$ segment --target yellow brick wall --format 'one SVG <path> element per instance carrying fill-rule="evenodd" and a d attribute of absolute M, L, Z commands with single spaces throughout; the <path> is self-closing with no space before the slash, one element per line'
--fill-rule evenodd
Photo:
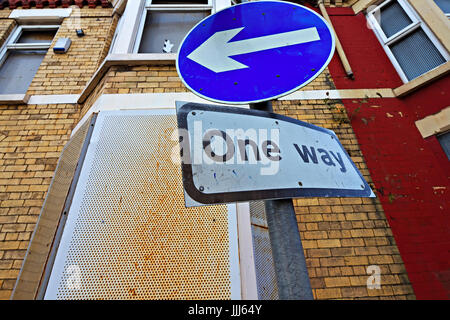
<path fill-rule="evenodd" d="M 366 198 L 302 198 L 294 200 L 299 227 L 312 286 L 315 299 L 414 299 L 415 297 L 402 261 L 379 200 Z M 336 100 L 310 100 L 308 101 L 282 101 L 274 104 L 274 110 L 278 113 L 333 130 L 369 184 L 372 182 L 357 141 L 342 103 Z M 368 272 L 367 267 L 371 265 L 378 265 L 381 270 L 381 289 L 367 289 Z"/>
<path fill-rule="evenodd" d="M 84 103 L 80 116 L 82 118 L 89 109 L 101 94 L 119 94 L 142 93 L 158 93 L 181 92 L 187 92 L 189 91 L 182 83 L 178 76 L 175 66 L 163 65 L 154 65 L 150 66 L 112 66 Z"/>
<path fill-rule="evenodd" d="M 110 24 L 109 25 L 109 29 L 107 33 L 106 40 L 103 44 L 103 48 L 97 66 L 98 69 L 108 54 L 111 46 L 112 42 L 118 23 L 119 19 L 119 15 L 115 14 L 112 19 Z"/>
<path fill-rule="evenodd" d="M 0 47 L 2 46 L 11 32 L 15 26 L 16 24 L 14 20 L 10 19 L 1 19 L 1 16 L 0 18 Z"/>
<path fill-rule="evenodd" d="M 48 51 L 29 88 L 26 94 L 33 95 L 64 94 L 80 94 L 97 69 L 99 64 L 105 55 L 105 48 L 109 48 L 111 26 L 115 20 L 111 15 L 113 9 L 82 9 L 80 13 L 81 17 L 77 17 L 78 10 L 73 11 L 71 17 L 64 19 L 55 37 L 54 42 L 59 38 L 64 37 L 69 37 L 72 41 L 70 49 L 67 54 L 56 54 L 51 50 Z M 75 32 L 79 25 L 85 33 L 85 37 L 78 37 Z"/>
<path fill-rule="evenodd" d="M 79 116 L 79 106 L 61 104 L 57 105 L 40 105 L 0 106 L 0 300 L 9 298 L 19 272 L 33 231 L 61 152 Z"/>
<path fill-rule="evenodd" d="M 9 299 L 23 261 L 31 237 L 61 152 L 69 138 L 72 130 L 79 118 L 80 106 L 75 104 L 29 105 L 7 106 L 0 103 L 0 299 Z M 80 93 L 108 52 L 117 17 L 111 17 L 112 9 L 97 8 L 93 9 L 84 8 L 79 10 L 74 7 L 73 16 L 64 20 L 55 38 L 71 37 L 72 45 L 68 53 L 63 55 L 55 55 L 51 48 L 45 57 L 27 93 L 32 94 L 75 94 Z M 5 9 L 0 11 L 0 45 L 13 29 L 15 21 L 7 18 L 11 11 Z M 74 32 L 78 21 L 86 36 L 79 39 Z"/>

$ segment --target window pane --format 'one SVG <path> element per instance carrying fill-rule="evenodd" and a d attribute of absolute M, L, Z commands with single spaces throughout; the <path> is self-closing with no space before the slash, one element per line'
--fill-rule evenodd
<path fill-rule="evenodd" d="M 4 63 L 0 68 L 0 94 L 22 94 L 26 92 L 44 57 L 47 52 L 43 50 L 22 50 L 18 51 L 10 51 Z"/>
<path fill-rule="evenodd" d="M 19 38 L 16 43 L 47 43 L 52 42 L 53 39 L 56 33 L 56 30 L 40 31 L 33 31 L 27 30 L 23 32 Z"/>
<path fill-rule="evenodd" d="M 449 160 L 450 160 L 450 131 L 441 135 L 437 136 L 437 138 L 441 145 Z"/>
<path fill-rule="evenodd" d="M 380 9 L 380 25 L 387 38 L 388 38 L 407 27 L 408 25 L 412 24 L 412 20 L 408 16 L 401 6 L 395 0 L 389 4 L 385 6 Z"/>
<path fill-rule="evenodd" d="M 420 28 L 407 36 L 390 46 L 391 50 L 403 71 L 409 80 L 413 79 L 446 62 L 445 59 L 440 53 L 422 29 Z"/>
<path fill-rule="evenodd" d="M 182 11 L 169 11 L 165 12 L 161 11 L 148 11 L 139 50 L 139 53 L 162 53 L 167 52 L 163 50 L 166 39 L 173 45 L 171 52 L 176 53 L 181 42 L 190 29 L 194 26 L 201 20 L 211 13 L 208 11 Z M 168 47 L 165 48 L 170 48 L 170 44 Z"/>
<path fill-rule="evenodd" d="M 435 2 L 441 9 L 445 14 L 450 14 L 450 0 L 434 0 Z"/>

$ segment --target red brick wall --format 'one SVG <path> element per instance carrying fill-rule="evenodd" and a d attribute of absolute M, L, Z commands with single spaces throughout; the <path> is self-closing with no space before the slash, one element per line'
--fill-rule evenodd
<path fill-rule="evenodd" d="M 449 214 L 450 164 L 435 137 L 423 139 L 415 125 L 415 121 L 440 111 L 450 104 L 450 77 L 446 77 L 403 98 L 350 100 L 343 101 L 351 120 L 352 126 L 362 150 L 379 197 L 392 230 L 407 271 L 418 299 L 450 299 L 450 219 Z M 334 83 L 338 89 L 363 88 L 395 88 L 402 84 L 400 79 L 373 32 L 367 27 L 364 15 L 352 15 L 349 9 L 331 9 L 330 13 L 333 24 L 345 50 L 355 75 L 355 80 L 348 80 L 336 55 L 329 67 Z"/>

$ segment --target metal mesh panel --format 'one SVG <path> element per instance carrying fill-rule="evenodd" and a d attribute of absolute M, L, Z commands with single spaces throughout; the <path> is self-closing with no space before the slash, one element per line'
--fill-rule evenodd
<path fill-rule="evenodd" d="M 423 30 L 420 28 L 390 46 L 391 49 L 398 62 L 408 79 L 411 80 L 419 76 L 444 63 L 445 63 L 445 59 L 431 41 Z"/>
<path fill-rule="evenodd" d="M 278 293 L 275 270 L 274 268 L 272 252 L 268 229 L 267 228 L 267 222 L 264 201 L 254 201 L 250 203 L 250 213 L 254 252 L 255 265 L 258 293 L 258 298 L 262 300 L 274 300 L 278 299 Z"/>
<path fill-rule="evenodd" d="M 381 17 L 380 25 L 386 36 L 388 38 L 410 25 L 412 21 L 403 9 L 400 4 L 395 1 L 391 2 L 393 3 L 388 4 L 381 9 Z"/>
<path fill-rule="evenodd" d="M 98 118 L 59 248 L 46 294 L 48 299 L 231 299 L 230 248 L 228 210 L 226 205 L 185 208 L 180 167 L 170 159 L 174 149 L 178 148 L 177 143 L 170 140 L 171 133 L 177 128 L 175 115 L 125 115 L 102 113 Z M 76 278 L 78 271 L 79 283 Z"/>

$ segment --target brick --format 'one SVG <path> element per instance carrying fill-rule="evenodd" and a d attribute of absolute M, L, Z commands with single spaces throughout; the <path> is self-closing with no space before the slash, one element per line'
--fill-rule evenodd
<path fill-rule="evenodd" d="M 326 240 L 317 240 L 317 244 L 319 248 L 328 248 L 337 247 L 341 247 L 341 243 L 340 240 L 336 239 L 330 239 Z"/>
<path fill-rule="evenodd" d="M 346 213 L 345 216 L 346 220 L 366 220 L 368 218 L 366 213 L 364 212 L 356 212 L 352 213 Z"/>
<path fill-rule="evenodd" d="M 350 231 L 352 232 L 351 233 L 352 237 L 356 238 L 365 237 L 372 237 L 374 236 L 374 232 L 372 230 L 368 229 L 354 229 Z"/>
<path fill-rule="evenodd" d="M 342 247 L 344 248 L 332 248 L 331 250 L 331 254 L 334 256 L 350 256 L 354 255 L 354 249 L 352 248 L 346 247 Z"/>
<path fill-rule="evenodd" d="M 326 239 L 327 237 L 327 233 L 324 231 L 307 231 L 303 232 L 303 238 L 306 239 Z M 318 243 L 319 247 L 321 246 L 321 243 Z"/>
<path fill-rule="evenodd" d="M 325 289 L 318 289 L 314 290 L 315 295 L 317 299 L 333 299 L 340 298 L 342 297 L 341 290 L 342 289 L 336 288 L 327 288 Z"/>
<path fill-rule="evenodd" d="M 330 267 L 345 266 L 346 264 L 344 258 L 340 257 L 331 257 L 329 258 L 320 258 L 320 266 L 325 267 Z"/>
<path fill-rule="evenodd" d="M 340 205 L 341 203 L 340 198 L 319 198 L 318 201 L 319 201 L 319 205 Z"/>
<path fill-rule="evenodd" d="M 9 279 L 16 279 L 20 271 L 21 270 L 1 270 L 0 268 L 0 279 L 4 279 L 2 280 Z"/>
<path fill-rule="evenodd" d="M 344 257 L 344 258 L 346 265 L 350 266 L 357 265 L 368 265 L 369 260 L 368 259 L 367 257 L 363 256 L 352 256 L 350 257 Z"/>
<path fill-rule="evenodd" d="M 394 263 L 393 259 L 391 256 L 387 255 L 376 255 L 374 256 L 369 256 L 369 262 L 372 264 L 390 264 Z"/>
<path fill-rule="evenodd" d="M 343 277 L 335 277 L 331 278 L 325 278 L 324 280 L 327 287 L 344 287 L 352 285 L 350 283 L 350 282 L 349 278 Z"/>
<path fill-rule="evenodd" d="M 325 283 L 323 279 L 319 278 L 310 278 L 310 284 L 312 289 L 323 288 L 325 288 Z"/>
<path fill-rule="evenodd" d="M 317 247 L 317 241 L 315 240 L 302 240 L 302 245 L 304 249 L 318 248 Z"/>
<path fill-rule="evenodd" d="M 355 254 L 358 255 L 375 255 L 379 254 L 379 248 L 377 247 L 357 247 L 359 248 L 355 248 Z M 382 248 L 381 246 L 380 248 Z"/>
<path fill-rule="evenodd" d="M 0 300 L 9 300 L 11 296 L 12 290 L 4 290 L 0 289 Z"/>
<path fill-rule="evenodd" d="M 412 294 L 414 293 L 411 286 L 409 285 L 393 285 L 392 288 L 395 295 L 408 294 Z"/>
<path fill-rule="evenodd" d="M 351 287 L 347 288 L 343 288 L 341 289 L 342 295 L 342 297 L 347 298 L 363 298 L 368 296 L 367 288 L 365 287 Z"/>
<path fill-rule="evenodd" d="M 307 252 L 308 257 L 330 257 L 331 255 L 331 253 L 329 249 L 308 249 Z"/>
<path fill-rule="evenodd" d="M 1 227 L 1 232 L 20 232 L 25 230 L 26 225 L 24 224 L 19 224 L 15 223 L 17 224 L 5 224 L 2 226 Z"/>
<path fill-rule="evenodd" d="M 295 199 L 297 207 L 298 206 L 314 206 L 319 205 L 318 199 L 314 198 L 304 198 L 300 199 Z"/>
<path fill-rule="evenodd" d="M 19 248 L 20 244 L 20 242 L 18 241 L 4 241 L 0 242 L 0 250 L 14 250 Z"/>
<path fill-rule="evenodd" d="M 354 238 L 352 239 L 341 239 L 341 243 L 343 247 L 351 247 L 364 246 L 365 244 L 363 239 L 359 238 Z"/>

